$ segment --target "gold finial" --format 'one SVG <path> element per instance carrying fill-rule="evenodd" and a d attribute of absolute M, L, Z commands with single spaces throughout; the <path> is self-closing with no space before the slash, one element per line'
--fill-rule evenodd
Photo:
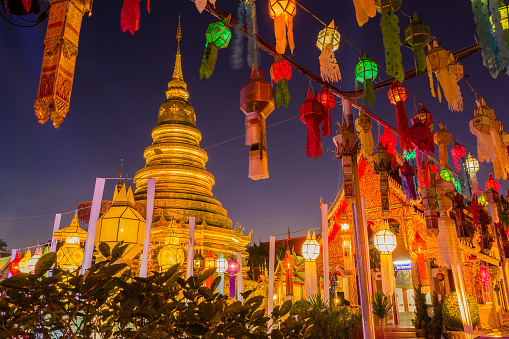
<path fill-rule="evenodd" d="M 177 33 L 176 37 L 178 41 L 180 41 L 182 37 L 181 32 L 181 28 L 180 15 L 179 13 L 179 17 L 178 26 Z"/>
<path fill-rule="evenodd" d="M 182 37 L 181 31 L 180 14 L 178 24 L 177 33 L 176 37 L 178 42 L 177 52 L 174 70 L 173 75 L 173 79 L 176 79 L 183 80 L 183 75 L 181 65 L 180 43 L 180 41 Z"/>
<path fill-rule="evenodd" d="M 121 181 L 122 176 L 123 162 L 123 158 L 121 158 L 120 168 L 119 175 L 119 181 L 117 185 L 117 192 L 119 192 L 122 186 Z"/>

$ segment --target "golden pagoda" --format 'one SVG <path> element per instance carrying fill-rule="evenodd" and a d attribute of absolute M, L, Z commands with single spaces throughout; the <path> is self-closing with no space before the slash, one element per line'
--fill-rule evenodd
<path fill-rule="evenodd" d="M 147 178 L 156 178 L 153 230 L 161 232 L 168 226 L 159 224 L 167 224 L 168 218 L 179 224 L 182 230 L 188 234 L 188 216 L 195 216 L 195 249 L 204 252 L 211 250 L 216 259 L 220 252 L 231 254 L 238 251 L 245 253 L 245 247 L 250 241 L 250 236 L 242 234 L 242 227 L 237 226 L 232 230 L 232 222 L 227 216 L 227 212 L 212 194 L 211 190 L 214 184 L 214 176 L 206 170 L 205 165 L 208 159 L 207 153 L 200 147 L 201 133 L 196 127 L 196 118 L 194 110 L 188 99 L 187 85 L 183 78 L 180 49 L 181 29 L 179 18 L 177 34 L 178 46 L 172 80 L 168 83 L 167 98 L 160 107 L 158 117 L 158 124 L 152 131 L 153 144 L 144 150 L 146 166 L 135 174 L 136 189 L 134 194 L 137 204 L 145 204 L 147 197 Z M 153 232 L 151 242 L 155 247 L 162 242 L 156 240 Z"/>

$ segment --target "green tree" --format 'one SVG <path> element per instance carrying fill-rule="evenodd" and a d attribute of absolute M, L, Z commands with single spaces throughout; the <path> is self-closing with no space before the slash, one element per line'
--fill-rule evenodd
<path fill-rule="evenodd" d="M 0 251 L 6 251 L 7 249 L 7 243 L 2 239 L 0 239 Z"/>
<path fill-rule="evenodd" d="M 427 333 L 439 339 L 442 332 L 443 323 L 442 306 L 443 302 L 438 300 L 438 294 L 434 291 L 432 296 L 433 314 L 432 318 L 428 324 L 427 329 Z"/>
<path fill-rule="evenodd" d="M 264 271 L 267 267 L 266 262 L 267 262 L 268 252 L 264 250 L 258 244 L 257 246 L 255 242 L 252 246 L 250 244 L 245 248 L 248 254 L 247 265 L 249 266 L 249 270 L 248 274 L 252 280 L 259 280 L 260 271 Z"/>
<path fill-rule="evenodd" d="M 385 319 L 392 309 L 393 305 L 388 296 L 383 293 L 379 290 L 377 290 L 372 300 L 372 311 L 373 315 L 377 316 L 380 320 L 383 338 L 385 339 L 385 334 L 384 323 Z"/>
<path fill-rule="evenodd" d="M 415 307 L 414 318 L 412 319 L 412 323 L 415 329 L 426 329 L 429 322 L 430 318 L 428 314 L 426 302 L 426 298 L 425 294 L 421 290 L 421 285 L 414 289 L 414 297 Z"/>

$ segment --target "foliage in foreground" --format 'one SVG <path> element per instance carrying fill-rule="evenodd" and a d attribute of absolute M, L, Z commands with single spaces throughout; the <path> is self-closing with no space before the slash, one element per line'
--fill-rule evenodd
<path fill-rule="evenodd" d="M 456 292 L 452 292 L 445 298 L 443 304 L 442 308 L 443 318 L 444 324 L 447 331 L 462 331 L 464 330 L 458 301 Z M 466 294 L 469 309 L 472 322 L 472 324 L 474 327 L 478 325 L 480 320 L 479 313 L 479 307 L 474 297 L 468 294 Z"/>
<path fill-rule="evenodd" d="M 433 315 L 430 321 L 427 326 L 427 333 L 433 336 L 438 336 L 442 333 L 443 327 L 443 316 L 442 311 L 443 301 L 439 301 L 438 294 L 434 291 L 432 295 Z"/>
<path fill-rule="evenodd" d="M 56 256 L 53 252 L 45 255 L 38 261 L 34 274 L 18 274 L 0 283 L 0 338 L 91 338 L 94 334 L 96 338 L 267 338 L 267 322 L 272 318 L 275 323 L 280 322 L 279 329 L 272 330 L 272 338 L 309 338 L 313 330 L 312 319 L 305 316 L 289 317 L 284 321 L 280 320 L 290 311 L 292 304 L 289 300 L 279 307 L 275 307 L 271 317 L 265 316 L 265 310 L 261 307 L 264 301 L 262 296 L 249 297 L 251 291 L 244 293 L 244 304 L 216 292 L 219 278 L 215 279 L 210 289 L 201 285 L 213 274 L 215 270 L 208 270 L 201 274 L 184 280 L 177 264 L 164 273 L 155 272 L 147 278 L 132 277 L 127 265 L 116 263 L 127 246 L 119 244 L 111 250 L 105 243 L 98 247 L 106 260 L 95 264 L 82 276 L 78 270 L 72 273 L 55 268 L 49 278 L 46 272 L 55 264 Z"/>
<path fill-rule="evenodd" d="M 420 284 L 414 291 L 414 299 L 415 307 L 414 318 L 412 319 L 412 323 L 415 329 L 426 329 L 430 321 L 430 317 L 428 313 L 426 301 L 426 297 L 425 293 L 422 293 L 421 288 Z"/>

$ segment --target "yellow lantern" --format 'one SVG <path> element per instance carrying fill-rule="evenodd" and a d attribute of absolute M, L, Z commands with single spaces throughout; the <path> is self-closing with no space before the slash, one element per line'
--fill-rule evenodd
<path fill-rule="evenodd" d="M 308 230 L 308 234 L 306 239 L 302 245 L 302 255 L 306 260 L 307 261 L 312 261 L 316 260 L 316 259 L 320 253 L 320 246 L 316 239 L 316 237 L 314 231 L 312 236 L 310 236 L 310 232 Z"/>
<path fill-rule="evenodd" d="M 215 269 L 216 267 L 216 261 L 210 250 L 207 253 L 205 260 L 205 268 L 206 270 L 211 269 Z"/>
<path fill-rule="evenodd" d="M 387 220 L 384 220 L 380 229 L 374 236 L 374 244 L 375 248 L 379 250 L 383 254 L 388 254 L 392 253 L 397 246 L 396 236 L 389 229 Z"/>
<path fill-rule="evenodd" d="M 102 241 L 113 247 L 118 243 L 122 241 L 128 245 L 122 257 L 125 260 L 132 260 L 140 253 L 143 247 L 146 223 L 144 219 L 135 208 L 133 193 L 131 187 L 127 192 L 124 184 L 113 200 L 111 208 L 98 220 L 95 239 L 95 245 L 98 246 Z"/>
<path fill-rule="evenodd" d="M 37 262 L 42 255 L 42 248 L 38 246 L 33 256 L 32 255 L 28 261 L 28 272 L 30 273 L 34 271 L 35 271 L 35 267 L 37 263 Z"/>
<path fill-rule="evenodd" d="M 81 248 L 79 243 L 75 237 L 67 239 L 63 246 L 57 251 L 57 263 L 61 269 L 69 271 L 73 271 L 80 267 L 83 261 L 84 252 L 83 248 Z"/>
<path fill-rule="evenodd" d="M 25 253 L 22 260 L 20 260 L 19 265 L 19 271 L 23 273 L 30 273 L 29 266 L 29 261 L 31 257 L 31 251 L 28 249 Z"/>
<path fill-rule="evenodd" d="M 316 45 L 321 50 L 321 54 L 319 58 L 321 75 L 322 79 L 329 82 L 336 82 L 341 80 L 341 73 L 335 57 L 334 52 L 339 48 L 340 36 L 339 32 L 335 28 L 334 21 L 333 19 L 329 25 L 319 32 Z"/>
<path fill-rule="evenodd" d="M 442 100 L 440 85 L 444 93 L 445 98 L 448 102 L 455 101 L 457 97 L 456 84 L 455 80 L 452 78 L 448 67 L 451 61 L 450 55 L 451 53 L 445 49 L 439 46 L 435 39 L 429 47 L 427 58 L 426 56 L 428 74 L 430 82 L 430 86 L 433 97 L 436 97 L 434 86 L 433 73 L 435 73 L 439 83 L 437 86 L 437 91 L 439 102 L 443 101 Z"/>
<path fill-rule="evenodd" d="M 296 12 L 296 0 L 269 0 L 269 11 L 270 17 L 274 19 L 274 26 L 276 41 L 276 51 L 280 54 L 284 54 L 285 52 L 287 41 L 287 33 L 288 35 L 288 42 L 292 55 L 294 50 L 293 25 L 293 18 Z"/>
<path fill-rule="evenodd" d="M 185 254 L 182 248 L 180 248 L 170 245 L 164 245 L 159 251 L 157 258 L 159 264 L 163 270 L 165 270 L 176 264 L 182 264 L 185 259 Z"/>

